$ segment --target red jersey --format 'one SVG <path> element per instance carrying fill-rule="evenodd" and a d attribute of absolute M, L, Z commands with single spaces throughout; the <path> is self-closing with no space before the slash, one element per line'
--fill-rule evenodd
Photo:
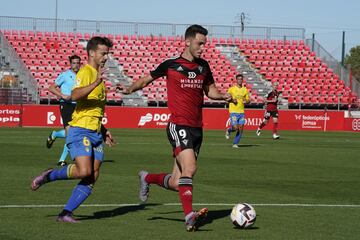
<path fill-rule="evenodd" d="M 159 65 L 155 70 L 150 72 L 151 76 L 155 79 L 165 76 L 167 77 L 167 85 L 168 107 L 171 113 L 169 121 L 176 124 L 194 127 L 202 127 L 202 109 L 204 94 L 204 87 L 213 84 L 214 80 L 208 63 L 206 60 L 200 58 L 189 61 L 180 56 L 175 58 L 166 60 Z"/>
<path fill-rule="evenodd" d="M 268 102 L 266 106 L 266 110 L 269 111 L 277 111 L 277 107 L 278 99 L 280 93 L 276 90 L 273 90 L 270 92 L 265 96 L 267 100 L 271 100 L 269 101 L 276 99 L 276 102 Z"/>

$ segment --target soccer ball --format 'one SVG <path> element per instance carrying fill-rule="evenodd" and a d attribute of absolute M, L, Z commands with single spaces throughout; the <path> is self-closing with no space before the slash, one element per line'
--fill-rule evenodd
<path fill-rule="evenodd" d="M 239 203 L 234 206 L 230 215 L 232 222 L 236 227 L 241 228 L 248 228 L 254 224 L 256 220 L 256 214 L 255 210 L 250 204 L 246 203 Z"/>

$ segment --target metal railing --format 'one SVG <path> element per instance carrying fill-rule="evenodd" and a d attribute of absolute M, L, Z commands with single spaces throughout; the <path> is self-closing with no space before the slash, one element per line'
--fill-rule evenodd
<path fill-rule="evenodd" d="M 129 35 L 137 35 L 176 36 L 183 36 L 186 28 L 191 24 L 150 23 L 140 22 L 101 21 L 91 20 L 78 20 L 64 19 L 40 18 L 5 16 L 0 16 L 0 29 L 36 31 L 46 31 L 53 32 L 56 28 L 56 32 L 93 33 Z M 301 40 L 305 40 L 305 28 L 291 28 L 269 27 L 245 26 L 243 33 L 239 25 L 230 26 L 226 25 L 213 25 L 205 24 L 204 27 L 208 29 L 210 37 L 235 38 L 268 39 L 278 39 Z"/>
<path fill-rule="evenodd" d="M 185 30 L 190 24 L 151 23 L 139 22 L 102 21 L 90 20 L 57 19 L 47 18 L 18 17 L 7 16 L 0 16 L 0 30 L 7 30 L 53 32 L 53 31 L 69 33 L 69 32 L 78 33 L 95 33 L 119 35 L 140 35 L 147 36 L 151 35 L 160 36 L 183 36 Z M 209 37 L 224 38 L 259 39 L 305 40 L 305 28 L 300 28 L 263 27 L 255 26 L 246 26 L 241 32 L 241 26 L 237 25 L 232 26 L 226 25 L 214 25 L 204 24 L 203 26 L 209 30 Z M 338 61 L 330 54 L 317 42 L 312 43 L 312 39 L 307 39 L 306 44 L 311 47 L 314 46 L 314 50 L 319 57 L 343 80 L 348 87 L 350 84 L 350 75 L 348 70 L 342 67 Z M 13 51 L 11 56 L 23 71 L 19 71 L 22 79 L 31 78 L 29 72 L 21 61 Z M 360 83 L 353 78 L 352 90 L 360 97 Z M 8 44 L 6 40 L 0 32 L 1 44 Z"/>

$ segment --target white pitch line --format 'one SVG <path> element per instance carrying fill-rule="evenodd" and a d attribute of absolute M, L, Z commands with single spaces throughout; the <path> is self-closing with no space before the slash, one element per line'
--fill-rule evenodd
<path fill-rule="evenodd" d="M 348 208 L 360 208 L 360 204 L 318 204 L 296 203 L 250 203 L 251 205 L 256 206 L 280 207 L 327 207 Z M 13 208 L 57 208 L 62 207 L 65 205 L 53 204 L 46 205 L 36 204 L 30 204 L 26 205 L 0 205 L 0 209 Z M 124 207 L 135 206 L 139 206 L 142 204 L 134 204 L 129 203 L 125 204 L 84 204 L 79 207 Z M 194 206 L 234 206 L 236 203 L 193 203 Z M 168 206 L 180 206 L 180 203 L 165 203 L 157 205 Z"/>

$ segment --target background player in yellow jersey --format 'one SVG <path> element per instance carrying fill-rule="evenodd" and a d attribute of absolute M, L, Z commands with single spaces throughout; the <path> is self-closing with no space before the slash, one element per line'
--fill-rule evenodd
<path fill-rule="evenodd" d="M 232 96 L 233 102 L 229 102 L 230 123 L 230 127 L 226 131 L 225 138 L 229 140 L 231 132 L 237 131 L 233 143 L 233 148 L 239 148 L 238 144 L 242 136 L 245 120 L 244 107 L 244 103 L 249 103 L 250 101 L 249 94 L 247 89 L 243 83 L 243 74 L 237 74 L 236 77 L 237 84 L 229 88 L 227 92 Z"/>
<path fill-rule="evenodd" d="M 88 64 L 81 68 L 76 77 L 76 84 L 71 94 L 71 99 L 77 102 L 75 110 L 72 116 L 66 142 L 70 152 L 71 158 L 74 159 L 74 164 L 70 164 L 58 169 L 49 169 L 33 179 L 31 186 L 32 190 L 36 190 L 42 185 L 46 183 L 59 180 L 76 179 L 81 179 L 79 183 L 75 187 L 68 201 L 63 210 L 58 216 L 57 221 L 75 223 L 79 221 L 73 218 L 73 211 L 81 205 L 92 192 L 93 185 L 96 181 L 99 175 L 99 171 L 103 158 L 103 138 L 110 147 L 114 144 L 111 134 L 101 125 L 106 100 L 105 85 L 103 81 L 104 76 L 104 72 L 103 68 L 108 58 L 109 49 L 112 47 L 112 43 L 109 39 L 101 37 L 92 37 L 87 44 Z"/>

